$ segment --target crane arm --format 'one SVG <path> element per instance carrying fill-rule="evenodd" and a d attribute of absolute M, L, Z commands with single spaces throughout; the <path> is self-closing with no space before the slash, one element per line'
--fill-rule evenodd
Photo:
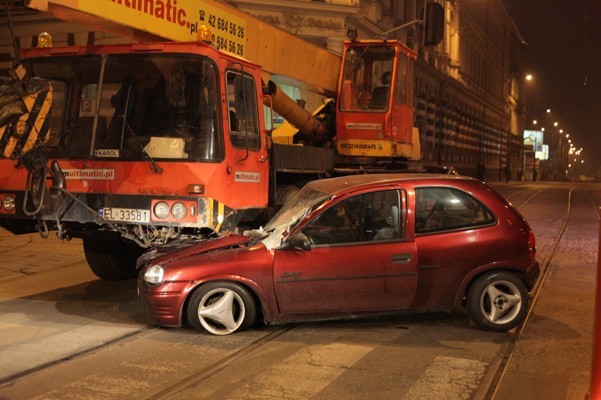
<path fill-rule="evenodd" d="M 106 0 L 102 1 L 78 0 L 29 0 L 28 7 L 51 14 L 59 19 L 82 24 L 97 30 L 112 32 L 139 41 L 197 41 L 197 32 L 202 24 L 211 29 L 214 43 L 221 49 L 235 54 L 261 66 L 264 72 L 265 82 L 273 75 L 284 77 L 296 85 L 318 93 L 331 94 L 336 91 L 337 77 L 341 60 L 340 56 L 240 10 L 214 0 Z"/>

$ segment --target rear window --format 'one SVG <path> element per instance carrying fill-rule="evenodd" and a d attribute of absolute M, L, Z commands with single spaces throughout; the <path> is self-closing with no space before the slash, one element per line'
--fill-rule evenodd
<path fill-rule="evenodd" d="M 496 223 L 496 218 L 484 204 L 467 193 L 454 188 L 440 187 L 416 188 L 416 233 L 420 234 L 486 226 Z"/>

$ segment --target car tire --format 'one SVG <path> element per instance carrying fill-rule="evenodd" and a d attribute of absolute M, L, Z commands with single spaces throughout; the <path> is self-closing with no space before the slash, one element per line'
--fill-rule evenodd
<path fill-rule="evenodd" d="M 246 329 L 253 324 L 256 318 L 256 305 L 253 297 L 248 290 L 238 284 L 231 282 L 211 282 L 202 285 L 192 293 L 187 310 L 187 320 L 195 329 L 217 335 L 226 335 Z"/>
<path fill-rule="evenodd" d="M 468 313 L 473 322 L 481 329 L 498 332 L 506 332 L 522 323 L 527 316 L 529 301 L 529 294 L 523 282 L 515 275 L 509 272 L 497 271 L 482 275 L 475 281 L 469 290 L 466 304 Z"/>

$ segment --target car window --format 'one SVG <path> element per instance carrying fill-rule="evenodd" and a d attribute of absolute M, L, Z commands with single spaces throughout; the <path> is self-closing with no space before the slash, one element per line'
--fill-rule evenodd
<path fill-rule="evenodd" d="M 441 187 L 416 188 L 416 233 L 427 233 L 489 225 L 496 221 L 494 216 L 483 203 L 480 202 L 470 195 L 458 189 Z"/>
<path fill-rule="evenodd" d="M 349 243 L 400 240 L 404 238 L 404 211 L 405 197 L 404 192 L 396 190 L 385 190 L 358 195 L 341 201 L 329 207 L 301 230 L 311 241 L 313 245 L 333 245 Z"/>

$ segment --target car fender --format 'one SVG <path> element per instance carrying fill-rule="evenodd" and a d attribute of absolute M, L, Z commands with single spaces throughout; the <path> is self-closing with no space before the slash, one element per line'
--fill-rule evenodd
<path fill-rule="evenodd" d="M 483 274 L 492 271 L 506 271 L 514 273 L 521 279 L 525 272 L 520 268 L 515 266 L 515 264 L 509 261 L 503 261 L 483 265 L 472 270 L 467 274 L 465 275 L 460 284 L 455 295 L 455 300 L 453 306 L 454 310 L 463 306 L 463 301 L 467 293 L 469 287 L 473 281 Z"/>
<path fill-rule="evenodd" d="M 235 274 L 219 274 L 205 277 L 201 280 L 196 281 L 187 288 L 186 299 L 180 310 L 180 314 L 183 312 L 188 302 L 190 295 L 200 286 L 206 283 L 218 281 L 227 281 L 241 284 L 249 290 L 258 299 L 263 315 L 264 322 L 273 321 L 278 311 L 269 305 L 276 305 L 275 295 L 272 284 L 269 291 L 264 291 L 260 284 L 247 277 Z"/>

